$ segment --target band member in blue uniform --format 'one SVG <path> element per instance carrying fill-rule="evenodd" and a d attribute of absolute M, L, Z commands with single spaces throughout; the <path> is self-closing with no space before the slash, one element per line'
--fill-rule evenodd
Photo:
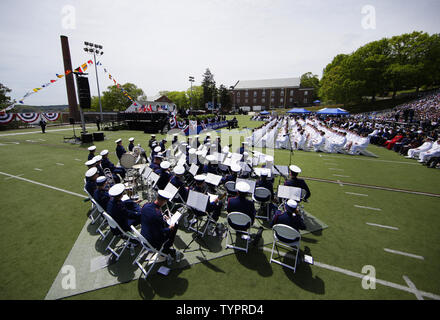
<path fill-rule="evenodd" d="M 88 160 L 94 159 L 92 158 L 95 157 L 96 146 L 90 146 L 88 149 L 89 153 L 88 156 Z"/>
<path fill-rule="evenodd" d="M 282 212 L 278 210 L 275 214 L 270 223 L 271 228 L 277 224 L 282 224 L 287 225 L 293 228 L 299 232 L 301 230 L 305 230 L 306 228 L 303 217 L 301 215 L 298 211 L 297 202 L 293 200 L 288 200 L 285 206 L 285 210 L 286 211 Z"/>
<path fill-rule="evenodd" d="M 109 151 L 106 149 L 102 151 L 101 151 L 100 155 L 102 156 L 101 166 L 103 169 L 108 168 L 112 173 L 115 182 L 119 183 L 120 181 L 119 177 L 117 175 L 119 174 L 124 180 L 126 172 L 125 169 L 121 167 L 117 167 L 109 160 L 108 155 Z"/>
<path fill-rule="evenodd" d="M 96 180 L 97 188 L 94 193 L 93 197 L 100 206 L 105 210 L 106 210 L 109 199 L 110 201 L 110 196 L 108 192 L 107 185 L 107 178 L 104 176 L 99 176 Z"/>
<path fill-rule="evenodd" d="M 212 218 L 216 221 L 218 221 L 218 219 L 221 213 L 221 209 L 223 206 L 223 202 L 219 200 L 218 196 L 215 201 L 209 202 L 208 203 L 206 209 L 207 212 L 211 213 Z M 206 177 L 203 175 L 197 175 L 193 178 L 195 179 L 195 184 L 191 189 L 194 191 L 201 193 L 206 194 L 208 190 L 208 188 L 205 182 L 204 182 Z M 203 212 L 193 209 L 194 213 L 198 216 L 202 216 L 207 215 Z"/>
<path fill-rule="evenodd" d="M 91 159 L 95 161 L 95 165 L 94 165 L 98 170 L 98 172 L 99 176 L 103 176 L 105 175 L 104 171 L 102 167 L 102 156 L 100 155 L 98 155 Z"/>
<path fill-rule="evenodd" d="M 122 144 L 122 139 L 118 139 L 114 142 L 117 144 L 116 149 L 116 154 L 119 160 L 120 160 L 123 154 L 127 152 L 126 151 Z"/>
<path fill-rule="evenodd" d="M 273 182 L 274 181 L 270 181 L 267 179 L 269 172 L 268 174 L 268 169 L 266 170 L 261 170 L 260 173 L 260 177 L 256 182 L 256 188 L 258 187 L 262 187 L 268 189 L 271 193 L 271 199 L 272 201 L 274 197 Z"/>
<path fill-rule="evenodd" d="M 301 169 L 298 166 L 292 165 L 289 168 L 290 173 L 290 177 L 289 179 L 285 181 L 284 185 L 289 186 L 300 188 L 305 190 L 306 191 L 306 195 L 305 195 L 304 199 L 306 202 L 311 195 L 311 194 L 310 190 L 306 183 L 303 179 L 298 179 L 298 174 L 301 173 Z"/>
<path fill-rule="evenodd" d="M 132 137 L 128 140 L 129 142 L 128 149 L 131 153 L 133 151 L 134 147 L 134 138 Z"/>
<path fill-rule="evenodd" d="M 107 208 L 106 212 L 118 223 L 122 230 L 126 231 L 130 231 L 130 226 L 135 226 L 139 225 L 141 221 L 140 208 L 139 206 L 131 206 L 130 202 L 121 201 L 125 191 L 125 186 L 122 184 L 116 184 L 110 188 L 109 193 L 111 197 L 107 204 Z M 118 231 L 112 229 L 113 234 L 118 234 Z"/>
<path fill-rule="evenodd" d="M 218 167 L 216 161 L 216 159 L 214 155 L 208 155 L 207 154 L 206 159 L 208 162 L 208 164 L 204 165 L 203 168 L 202 173 L 205 174 L 209 173 L 217 175 L 218 173 Z"/>
<path fill-rule="evenodd" d="M 171 143 L 174 148 L 175 146 L 179 141 L 178 140 L 178 134 L 173 134 L 173 139 Z"/>
<path fill-rule="evenodd" d="M 211 133 L 207 133 L 205 139 L 204 140 L 204 144 L 206 144 L 210 142 L 211 140 Z"/>
<path fill-rule="evenodd" d="M 178 194 L 181 196 L 175 198 L 175 202 L 182 203 L 182 199 L 185 204 L 187 201 L 189 189 L 186 185 L 184 178 L 185 168 L 182 166 L 176 166 L 173 170 L 174 176 L 171 178 L 170 183 L 174 185 L 178 190 Z"/>
<path fill-rule="evenodd" d="M 155 158 L 157 154 L 161 153 L 161 147 L 159 146 L 155 146 L 151 153 L 151 159 L 154 163 Z"/>
<path fill-rule="evenodd" d="M 156 171 L 160 169 L 160 165 L 163 159 L 163 158 L 162 154 L 158 153 L 159 154 L 156 154 L 154 158 L 152 163 L 150 164 L 150 168 L 154 171 Z"/>
<path fill-rule="evenodd" d="M 166 145 L 167 141 L 166 139 L 162 139 L 162 140 L 159 144 L 160 148 L 161 148 L 160 152 L 164 152 L 166 149 Z"/>
<path fill-rule="evenodd" d="M 176 250 L 172 248 L 178 227 L 177 225 L 168 225 L 166 216 L 162 213 L 161 209 L 171 197 L 171 194 L 159 189 L 157 198 L 154 202 L 144 205 L 141 211 L 141 235 L 155 248 L 159 250 L 163 247 L 163 252 L 167 254 L 174 253 L 176 257 L 180 254 Z"/>
<path fill-rule="evenodd" d="M 253 225 L 255 218 L 256 212 L 254 202 L 245 198 L 250 191 L 250 187 L 248 183 L 241 181 L 236 184 L 235 188 L 237 191 L 237 197 L 229 197 L 227 205 L 227 213 L 235 212 L 239 212 L 248 215 L 251 219 L 251 225 Z M 237 230 L 247 230 L 249 226 L 242 227 L 234 224 L 230 221 L 228 221 L 233 228 Z"/>
<path fill-rule="evenodd" d="M 236 164 L 234 164 L 229 168 L 231 169 L 231 173 L 227 175 L 222 178 L 221 183 L 225 183 L 229 181 L 233 181 L 235 182 L 241 169 L 240 165 Z"/>
<path fill-rule="evenodd" d="M 91 196 L 92 198 L 97 187 L 96 182 L 97 177 L 98 179 L 98 171 L 96 167 L 91 167 L 93 168 L 88 169 L 85 174 L 86 179 L 86 183 L 85 188 Z"/>
<path fill-rule="evenodd" d="M 156 184 L 159 190 L 163 190 L 169 182 L 171 178 L 171 176 L 169 172 L 170 164 L 171 163 L 167 161 L 163 161 L 160 165 L 160 168 L 155 170 L 155 173 L 159 175 L 159 178 Z"/>
<path fill-rule="evenodd" d="M 152 134 L 150 139 L 148 143 L 148 145 L 150 148 L 152 152 L 155 146 L 153 146 L 153 144 L 157 144 L 156 137 L 156 135 L 154 134 Z"/>

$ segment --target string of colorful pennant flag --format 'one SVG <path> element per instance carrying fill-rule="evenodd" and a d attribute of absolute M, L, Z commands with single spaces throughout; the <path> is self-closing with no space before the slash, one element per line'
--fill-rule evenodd
<path fill-rule="evenodd" d="M 34 88 L 26 93 L 17 103 L 24 104 L 24 99 L 38 92 L 44 88 L 48 87 L 59 79 L 63 78 L 65 76 L 73 72 L 70 70 L 66 70 L 64 74 L 55 74 L 58 79 L 54 80 L 50 80 L 49 82 L 45 83 L 39 87 Z M 90 60 L 85 63 L 84 63 L 74 70 L 74 72 L 77 72 L 82 73 L 86 71 L 89 64 L 93 64 L 93 60 Z M 5 112 L 10 110 L 14 108 L 18 101 L 14 100 L 13 104 L 2 110 L 0 112 Z"/>

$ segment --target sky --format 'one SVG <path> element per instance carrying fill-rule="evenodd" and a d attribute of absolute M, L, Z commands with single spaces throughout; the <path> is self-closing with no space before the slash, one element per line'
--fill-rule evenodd
<path fill-rule="evenodd" d="M 440 32 L 440 0 L 404 0 L 190 0 L 135 0 L 115 1 L 105 0 L 81 1 L 46 0 L 42 1 L 0 0 L 0 83 L 13 90 L 9 95 L 14 99 L 20 100 L 25 93 L 54 79 L 56 73 L 64 73 L 60 36 L 68 36 L 73 68 L 91 59 L 91 55 L 83 51 L 85 41 L 102 45 L 104 53 L 99 59 L 119 84 L 130 82 L 141 88 L 148 97 L 156 95 L 161 91 L 182 91 L 190 88 L 189 75 L 195 78 L 194 85 L 200 85 L 203 74 L 208 67 L 214 75 L 217 85 L 233 86 L 238 80 L 249 80 L 298 77 L 309 71 L 321 78 L 323 69 L 339 53 L 350 53 L 366 43 L 384 38 L 414 31 L 423 31 L 431 34 Z M 62 79 L 23 100 L 30 105 L 44 105 L 67 104 L 66 82 Z M 98 67 L 98 76 L 101 93 L 113 83 L 104 72 L 102 67 Z M 91 94 L 97 95 L 97 83 L 94 68 L 88 68 Z"/>

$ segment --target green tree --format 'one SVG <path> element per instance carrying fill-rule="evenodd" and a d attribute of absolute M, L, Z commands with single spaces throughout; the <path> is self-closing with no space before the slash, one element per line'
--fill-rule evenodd
<path fill-rule="evenodd" d="M 222 84 L 219 88 L 219 98 L 222 110 L 230 110 L 232 106 L 231 105 L 231 97 L 228 89 Z"/>
<path fill-rule="evenodd" d="M 311 72 L 307 72 L 301 76 L 300 82 L 300 86 L 306 88 L 314 88 L 312 98 L 314 101 L 317 97 L 318 99 L 319 87 L 319 83 L 320 85 L 319 79 L 317 75 L 313 75 Z"/>
<path fill-rule="evenodd" d="M 202 86 L 192 86 L 192 94 L 191 92 L 191 88 L 187 88 L 186 94 L 189 100 L 190 104 L 192 100 L 192 106 L 194 110 L 199 110 L 204 109 L 204 91 Z"/>
<path fill-rule="evenodd" d="M 114 85 L 107 87 L 108 90 L 103 92 L 101 99 L 103 111 L 123 111 L 127 109 L 132 103 L 130 99 L 124 95 L 120 88 Z M 144 95 L 143 90 L 139 88 L 135 85 L 131 83 L 126 83 L 122 85 L 122 87 L 132 99 L 136 101 L 140 97 Z"/>
<path fill-rule="evenodd" d="M 187 96 L 185 91 L 167 91 L 166 96 L 176 104 L 178 108 L 182 108 L 184 109 L 188 108 L 189 104 L 189 99 Z"/>
<path fill-rule="evenodd" d="M 214 100 L 216 100 L 215 98 L 217 95 L 216 87 L 215 86 L 216 84 L 214 80 L 214 76 L 209 69 L 208 67 L 205 72 L 202 77 L 203 77 L 202 83 L 203 93 L 203 109 L 205 105 L 205 104 L 209 102 L 212 102 L 213 98 L 213 94 L 214 96 Z"/>
<path fill-rule="evenodd" d="M 0 84 L 0 105 L 1 109 L 5 108 L 12 104 L 11 98 L 8 95 L 11 91 L 12 90 L 2 84 L 1 82 Z"/>

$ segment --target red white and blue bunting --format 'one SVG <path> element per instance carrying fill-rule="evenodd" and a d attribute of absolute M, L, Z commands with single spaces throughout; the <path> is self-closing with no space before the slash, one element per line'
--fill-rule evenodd
<path fill-rule="evenodd" d="M 40 115 L 39 113 L 18 113 L 16 114 L 18 118 L 19 119 L 24 122 L 28 123 L 32 123 L 37 121 L 39 119 Z"/>
<path fill-rule="evenodd" d="M 60 115 L 59 113 L 43 113 L 44 118 L 48 120 L 49 121 L 54 121 L 58 120 L 58 119 Z"/>
<path fill-rule="evenodd" d="M 15 116 L 15 114 L 9 113 L 0 113 L 0 124 L 7 124 L 13 120 Z"/>

